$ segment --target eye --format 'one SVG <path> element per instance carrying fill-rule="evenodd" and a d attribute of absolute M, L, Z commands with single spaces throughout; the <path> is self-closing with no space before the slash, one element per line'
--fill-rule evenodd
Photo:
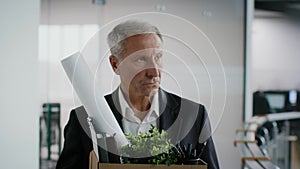
<path fill-rule="evenodd" d="M 146 57 L 144 56 L 138 58 L 137 57 L 136 62 L 145 62 L 146 61 Z"/>
<path fill-rule="evenodd" d="M 162 54 L 157 54 L 154 59 L 157 61 L 161 60 L 162 56 Z"/>

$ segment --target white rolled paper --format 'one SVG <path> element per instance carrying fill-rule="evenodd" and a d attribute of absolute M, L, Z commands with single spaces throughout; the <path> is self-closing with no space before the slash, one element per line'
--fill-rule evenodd
<path fill-rule="evenodd" d="M 84 106 L 88 114 L 93 120 L 94 127 L 97 132 L 111 134 L 115 134 L 115 139 L 117 143 L 117 147 L 119 150 L 121 146 L 128 144 L 128 141 L 125 136 L 113 114 L 106 101 L 102 92 L 101 94 L 99 89 L 95 88 L 94 83 L 94 79 L 92 73 L 80 52 L 74 54 L 61 60 L 62 65 L 78 96 L 80 100 Z"/>

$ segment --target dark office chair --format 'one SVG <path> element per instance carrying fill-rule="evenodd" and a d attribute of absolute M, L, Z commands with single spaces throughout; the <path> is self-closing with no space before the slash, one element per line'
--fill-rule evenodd
<path fill-rule="evenodd" d="M 267 128 L 267 129 L 269 132 L 270 140 L 274 139 L 281 131 L 281 129 L 277 122 L 275 121 L 271 121 L 273 122 L 267 122 L 263 124 L 263 127 Z"/>
<path fill-rule="evenodd" d="M 263 92 L 259 91 L 256 91 L 253 95 L 253 115 L 263 115 L 268 114 L 276 112 L 272 109 L 271 108 L 268 101 Z"/>
<path fill-rule="evenodd" d="M 262 136 L 264 139 L 266 143 L 267 144 L 270 140 L 270 135 L 269 130 L 265 127 L 262 126 L 258 127 L 256 131 L 256 135 Z M 258 145 L 260 146 L 259 143 Z"/>

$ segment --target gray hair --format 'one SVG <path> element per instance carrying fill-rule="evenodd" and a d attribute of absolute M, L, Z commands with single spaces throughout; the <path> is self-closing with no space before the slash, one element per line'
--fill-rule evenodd
<path fill-rule="evenodd" d="M 120 58 L 125 49 L 125 39 L 132 36 L 142 34 L 157 34 L 161 41 L 163 41 L 162 36 L 160 32 L 157 27 L 152 25 L 149 23 L 141 21 L 134 20 L 130 20 L 119 24 L 115 27 L 113 29 L 108 35 L 107 37 L 107 41 L 112 55 L 116 56 L 116 57 Z"/>

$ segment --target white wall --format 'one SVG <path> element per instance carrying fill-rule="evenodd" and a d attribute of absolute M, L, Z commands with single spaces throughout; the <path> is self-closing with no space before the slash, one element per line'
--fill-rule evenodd
<path fill-rule="evenodd" d="M 19 168 L 38 169 L 38 141 L 39 137 L 38 132 L 38 113 L 39 111 L 37 87 L 38 89 L 38 80 L 37 76 L 38 68 L 37 50 L 38 42 L 39 1 L 39 0 L 18 1 L 2 0 L 0 7 L 0 49 L 1 53 L 0 58 L 0 103 L 1 107 L 0 114 L 0 168 L 21 169 Z"/>
<path fill-rule="evenodd" d="M 254 17 L 252 35 L 252 57 L 253 77 L 252 92 L 258 90 L 279 90 L 300 89 L 300 80 L 299 76 L 300 72 L 300 50 L 299 46 L 300 32 L 300 19 L 299 15 L 291 15 L 286 13 L 262 11 L 257 10 Z"/>
<path fill-rule="evenodd" d="M 235 137 L 235 130 L 242 126 L 243 108 L 243 92 L 244 34 L 243 30 L 244 24 L 244 11 L 243 1 L 237 0 L 219 0 L 215 1 L 207 0 L 192 0 L 184 1 L 180 0 L 164 1 L 152 1 L 130 0 L 124 1 L 108 0 L 106 5 L 102 6 L 94 6 L 82 0 L 72 1 L 71 4 L 66 1 L 50 1 L 49 8 L 47 8 L 47 1 L 42 1 L 42 16 L 41 23 L 54 25 L 67 24 L 98 24 L 101 26 L 113 20 L 126 15 L 138 12 L 156 12 L 159 4 L 165 6 L 164 12 L 176 15 L 186 19 L 205 32 L 205 33 L 214 45 L 220 55 L 220 60 L 224 67 L 224 73 L 220 68 L 219 61 L 216 57 L 211 57 L 211 52 L 202 45 L 192 32 L 181 27 L 171 27 L 172 22 L 166 22 L 162 27 L 164 32 L 170 32 L 188 37 L 187 40 L 198 51 L 207 52 L 209 57 L 202 57 L 211 73 L 212 86 L 206 81 L 201 83 L 207 74 L 200 72 L 195 72 L 200 80 L 200 91 L 204 93 L 199 101 L 205 104 L 209 110 L 214 129 L 214 138 L 221 167 L 225 169 L 230 168 L 240 168 L 240 156 L 238 150 L 233 145 L 233 141 Z M 69 115 L 69 111 L 72 107 L 72 93 L 70 89 L 65 80 L 61 80 L 66 75 L 60 70 L 59 59 L 56 63 L 50 63 L 49 67 L 50 77 L 46 78 L 48 87 L 42 86 L 44 89 L 49 90 L 48 100 L 40 100 L 43 101 L 58 101 L 62 103 L 62 124 L 64 127 Z M 215 101 L 212 105 L 210 92 L 214 92 L 214 97 Z M 195 98 L 192 94 L 185 97 Z M 161 22 L 158 17 L 155 22 Z M 225 105 L 222 104 L 225 98 Z M 194 65 L 200 67 L 204 65 Z M 178 78 L 184 79 L 183 76 Z M 69 95 L 69 99 L 65 96 Z"/>

